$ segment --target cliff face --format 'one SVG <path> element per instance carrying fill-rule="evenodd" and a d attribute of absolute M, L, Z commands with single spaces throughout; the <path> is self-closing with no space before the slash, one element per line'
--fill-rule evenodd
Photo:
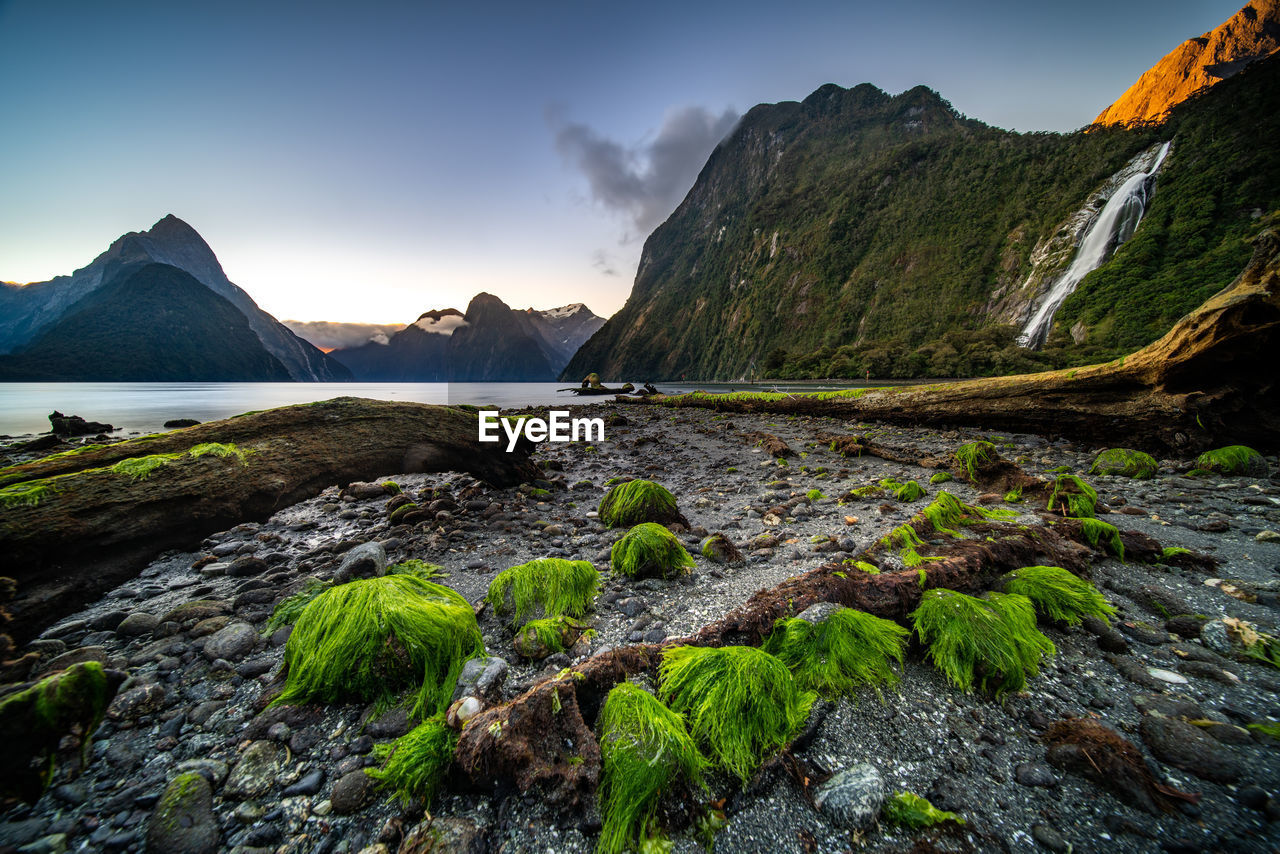
<path fill-rule="evenodd" d="M 1237 73 L 1250 63 L 1280 51 L 1280 0 L 1253 0 L 1234 16 L 1212 31 L 1186 41 L 1169 53 L 1142 75 L 1122 96 L 1095 119 L 1095 124 L 1114 125 L 1129 125 L 1161 119 L 1175 106 L 1203 88 L 1210 87 Z"/>

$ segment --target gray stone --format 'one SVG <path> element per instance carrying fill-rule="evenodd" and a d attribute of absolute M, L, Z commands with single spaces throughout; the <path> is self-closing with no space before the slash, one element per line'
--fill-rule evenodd
<path fill-rule="evenodd" d="M 1163 762 L 1208 780 L 1229 784 L 1239 780 L 1244 770 L 1236 759 L 1225 751 L 1221 743 L 1202 732 L 1196 727 L 1177 719 L 1150 715 L 1143 718 L 1139 730 L 1143 740 L 1155 756 Z"/>
<path fill-rule="evenodd" d="M 1262 531 L 1255 535 L 1255 540 L 1258 542 L 1280 542 L 1280 532 L 1268 529 Z"/>
<path fill-rule="evenodd" d="M 385 574 L 387 563 L 386 551 L 379 542 L 367 542 L 350 549 L 344 556 L 340 565 L 334 576 L 334 582 L 340 584 L 359 578 L 379 577 Z"/>
<path fill-rule="evenodd" d="M 286 797 L 315 795 L 320 789 L 324 778 L 324 773 L 322 769 L 315 769 L 304 776 L 296 782 L 284 789 L 283 794 Z"/>
<path fill-rule="evenodd" d="M 166 695 L 164 687 L 153 683 L 135 687 L 115 696 L 107 711 L 107 717 L 113 720 L 132 720 L 154 712 L 163 707 Z"/>
<path fill-rule="evenodd" d="M 354 770 L 343 775 L 334 785 L 329 799 L 334 814 L 343 815 L 354 813 L 362 809 L 372 801 L 374 793 L 374 781 L 362 770 Z"/>
<path fill-rule="evenodd" d="M 135 637 L 153 632 L 160 624 L 159 618 L 150 614 L 139 612 L 135 612 L 124 618 L 117 626 L 115 630 L 117 634 L 126 637 Z"/>
<path fill-rule="evenodd" d="M 1058 786 L 1058 779 L 1049 766 L 1038 762 L 1020 763 L 1015 769 L 1014 775 L 1017 782 L 1021 785 L 1031 787 L 1037 787 L 1052 788 Z"/>
<path fill-rule="evenodd" d="M 146 851 L 156 854 L 212 854 L 220 850 L 220 834 L 218 822 L 212 808 L 212 790 L 208 780 L 199 773 L 189 772 L 175 777 L 167 786 L 148 823 L 146 839 Z"/>
<path fill-rule="evenodd" d="M 474 696 L 484 699 L 490 704 L 496 704 L 502 702 L 502 690 L 509 671 L 509 663 L 500 657 L 490 656 L 481 658 L 474 658 L 465 663 L 452 696 L 451 702 L 466 696 Z"/>
<path fill-rule="evenodd" d="M 842 609 L 841 606 L 835 603 L 827 602 L 819 602 L 811 606 L 797 616 L 797 618 L 815 625 L 824 621 L 833 614 Z"/>
<path fill-rule="evenodd" d="M 232 577 L 248 577 L 258 575 L 268 569 L 266 562 L 256 557 L 248 556 L 242 556 L 231 562 L 225 569 L 225 575 Z"/>
<path fill-rule="evenodd" d="M 247 747 L 231 772 L 221 794 L 223 798 L 233 800 L 249 800 L 266 794 L 274 785 L 282 757 L 282 750 L 273 742 L 261 740 L 252 743 Z"/>
<path fill-rule="evenodd" d="M 427 819 L 414 827 L 405 835 L 400 851 L 425 852 L 438 852 L 442 854 L 483 854 L 490 849 L 487 831 L 473 820 L 463 817 L 438 816 Z"/>
<path fill-rule="evenodd" d="M 1032 835 L 1035 840 L 1047 849 L 1058 854 L 1070 854 L 1072 846 L 1057 830 L 1048 825 L 1042 823 L 1038 823 L 1032 826 Z"/>
<path fill-rule="evenodd" d="M 255 648 L 260 638 L 257 631 L 248 623 L 232 623 L 217 631 L 205 642 L 204 655 L 211 660 L 223 659 L 233 661 L 243 658 Z"/>
<path fill-rule="evenodd" d="M 885 799 L 885 789 L 883 779 L 874 765 L 862 763 L 840 772 L 817 788 L 814 795 L 814 801 L 820 811 L 842 826 L 855 830 L 869 826 L 879 813 Z"/>

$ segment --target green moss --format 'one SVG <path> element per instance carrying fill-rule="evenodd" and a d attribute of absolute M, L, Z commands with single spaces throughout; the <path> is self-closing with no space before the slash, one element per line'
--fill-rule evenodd
<path fill-rule="evenodd" d="M 599 573 L 587 561 L 572 561 L 556 558 L 532 560 L 504 571 L 494 578 L 489 587 L 486 599 L 498 614 L 511 617 L 511 626 L 516 627 L 534 616 L 545 618 L 565 614 L 575 617 L 582 617 L 590 607 L 599 583 Z"/>
<path fill-rule="evenodd" d="M 953 812 L 938 810 L 926 799 L 907 791 L 899 791 L 885 801 L 884 816 L 889 822 L 915 830 L 931 827 L 949 821 L 965 825 L 965 820 Z"/>
<path fill-rule="evenodd" d="M 284 659 L 288 674 L 285 688 L 272 704 L 357 699 L 385 706 L 406 690 L 415 694 L 410 714 L 423 716 L 444 710 L 464 661 L 486 653 L 472 606 L 458 592 L 404 573 L 357 580 L 325 590 L 303 609 L 289 638 Z"/>
<path fill-rule="evenodd" d="M 124 459 L 111 466 L 111 472 L 129 477 L 135 481 L 144 480 L 158 469 L 167 465 L 172 461 L 183 455 L 179 453 L 164 453 Z"/>
<path fill-rule="evenodd" d="M 700 787 L 706 763 L 688 732 L 682 719 L 646 691 L 630 683 L 621 683 L 609 692 L 600 716 L 602 769 L 598 791 L 599 807 L 603 822 L 597 850 L 601 854 L 618 854 L 631 849 L 656 832 L 653 822 L 659 800 L 678 786 Z"/>
<path fill-rule="evenodd" d="M 941 490 L 930 504 L 921 510 L 920 516 L 928 521 L 935 531 L 953 536 L 959 535 L 958 528 L 979 521 L 1006 521 L 1017 516 L 1016 512 L 1003 508 L 984 508 L 963 503 L 948 491 Z"/>
<path fill-rule="evenodd" d="M 806 498 L 811 502 L 816 502 L 825 498 L 825 495 L 817 488 L 809 490 L 806 494 Z"/>
<path fill-rule="evenodd" d="M 413 576 L 421 580 L 426 581 L 438 578 L 448 577 L 448 573 L 443 571 L 443 566 L 426 562 L 420 559 L 406 559 L 387 568 L 387 574 L 405 574 Z"/>
<path fill-rule="evenodd" d="M 1102 520 L 1085 518 L 1080 520 L 1081 530 L 1083 536 L 1090 545 L 1103 548 L 1116 556 L 1119 560 L 1124 561 L 1124 547 L 1117 527 Z"/>
<path fill-rule="evenodd" d="M 975 482 L 979 469 L 988 462 L 996 460 L 1000 457 L 994 443 L 983 441 L 979 441 L 962 445 L 955 450 L 954 457 L 958 470 L 962 470 L 970 482 Z"/>
<path fill-rule="evenodd" d="M 896 500 L 903 502 L 913 502 L 925 496 L 925 491 L 915 480 L 909 480 L 905 484 L 894 481 L 892 486 L 886 484 L 886 488 L 892 492 Z"/>
<path fill-rule="evenodd" d="M 614 485 L 601 500 L 598 510 L 600 521 L 608 527 L 628 527 L 645 522 L 666 523 L 684 520 L 678 510 L 675 497 L 666 489 L 660 485 L 647 480 L 634 480 Z"/>
<path fill-rule="evenodd" d="M 1066 516 L 1079 519 L 1087 519 L 1096 517 L 1097 492 L 1086 482 L 1076 475 L 1064 474 L 1056 478 L 1053 489 L 1049 497 L 1046 509 L 1050 511 L 1057 510 Z"/>
<path fill-rule="evenodd" d="M 785 663 L 755 647 L 734 646 L 717 648 L 683 646 L 666 649 L 659 670 L 662 697 L 672 710 L 684 716 L 694 738 L 710 759 L 745 784 L 760 764 L 796 736 L 803 727 L 816 695 L 798 689 Z"/>
<path fill-rule="evenodd" d="M 1244 475 L 1265 477 L 1268 471 L 1267 463 L 1259 453 L 1251 448 L 1241 445 L 1235 445 L 1207 451 L 1199 456 L 1196 461 L 1196 468 L 1218 474 L 1227 475 Z"/>
<path fill-rule="evenodd" d="M 453 759 L 458 737 L 456 732 L 447 725 L 440 714 L 428 719 L 391 743 L 375 745 L 375 757 L 383 761 L 382 768 L 366 769 L 366 773 L 383 787 L 391 789 L 406 806 L 414 799 L 421 797 L 429 807 L 431 799 L 438 789 Z"/>
<path fill-rule="evenodd" d="M 1089 474 L 1114 475 L 1121 475 L 1136 479 L 1150 479 L 1158 472 L 1158 465 L 1154 458 L 1145 453 L 1129 449 L 1113 448 L 1103 451 L 1097 456 L 1089 470 Z"/>
<path fill-rule="evenodd" d="M 816 624 L 799 618 L 784 618 L 777 621 L 761 648 L 789 666 L 798 687 L 829 697 L 852 693 L 856 687 L 864 685 L 876 687 L 886 684 L 896 684 L 899 679 L 890 662 L 901 664 L 908 630 L 893 622 L 857 610 L 842 608 Z"/>
<path fill-rule="evenodd" d="M 880 569 L 873 564 L 863 561 L 854 561 L 853 565 L 862 572 L 873 575 L 880 574 Z"/>
<path fill-rule="evenodd" d="M 879 541 L 879 545 L 885 548 L 896 551 L 902 559 L 906 567 L 911 568 L 917 567 L 927 560 L 936 560 L 940 558 L 926 558 L 921 556 L 917 550 L 926 544 L 909 522 L 893 529 Z"/>
<path fill-rule="evenodd" d="M 1086 617 L 1096 617 L 1107 623 L 1116 612 L 1093 584 L 1059 567 L 1032 566 L 1019 569 L 1004 575 L 1003 589 L 1006 593 L 1022 595 L 1030 599 L 1038 612 L 1052 620 L 1078 625 Z"/>
<path fill-rule="evenodd" d="M 611 551 L 611 566 L 613 570 L 631 578 L 654 577 L 669 578 L 686 572 L 695 565 L 693 559 L 675 535 L 661 525 L 653 523 L 642 523 L 634 527 L 613 545 Z"/>
<path fill-rule="evenodd" d="M 56 489 L 45 479 L 23 482 L 0 488 L 0 508 L 8 508 L 16 506 L 36 506 L 56 493 Z"/>
<path fill-rule="evenodd" d="M 1280 741 L 1280 722 L 1266 721 L 1268 722 L 1254 722 L 1247 724 L 1247 729 Z"/>
<path fill-rule="evenodd" d="M 263 634 L 269 634 L 282 627 L 295 624 L 300 615 L 311 602 L 322 593 L 331 588 L 331 584 L 313 578 L 309 578 L 302 589 L 276 604 L 271 615 L 266 624 Z"/>
<path fill-rule="evenodd" d="M 401 524 L 405 516 L 410 513 L 422 509 L 419 505 L 413 502 L 409 502 L 396 507 L 388 517 L 388 525 L 393 526 Z"/>
<path fill-rule="evenodd" d="M 242 464 L 246 464 L 247 453 L 233 443 L 202 443 L 193 447 L 187 452 L 190 457 L 195 458 L 212 455 L 221 458 L 233 456 Z"/>
<path fill-rule="evenodd" d="M 1021 502 L 1023 493 L 1023 487 L 1020 486 L 1005 493 L 1003 497 L 1004 502 L 1009 503 L 1017 503 Z"/>
<path fill-rule="evenodd" d="M 33 804 L 47 786 L 55 770 L 56 757 L 63 739 L 74 734 L 79 737 L 82 764 L 86 763 L 92 735 L 100 723 L 113 693 L 102 663 L 82 662 L 44 678 L 29 688 L 9 695 L 0 700 L 0 733 L 5 741 L 3 756 L 0 760 L 0 795 L 17 797 Z"/>
<path fill-rule="evenodd" d="M 1162 548 L 1162 559 L 1168 560 L 1167 559 L 1181 555 L 1192 554 L 1191 550 L 1181 547 L 1171 546 Z"/>
<path fill-rule="evenodd" d="M 384 481 L 381 485 L 390 495 L 397 495 L 402 493 L 403 491 L 399 484 L 393 481 Z"/>
<path fill-rule="evenodd" d="M 514 642 L 517 652 L 528 658 L 541 658 L 548 654 L 567 650 L 582 634 L 587 625 L 574 618 L 562 614 L 553 617 L 529 621 L 518 631 Z"/>
<path fill-rule="evenodd" d="M 930 484 L 935 485 L 951 481 L 955 478 L 948 472 L 937 472 L 931 476 L 929 480 Z"/>
<path fill-rule="evenodd" d="M 999 697 L 1010 691 L 1019 691 L 1025 686 L 1027 677 L 1036 675 L 1041 657 L 1055 653 L 1054 645 L 1037 629 L 1033 605 L 1026 597 L 990 592 L 979 598 L 940 588 L 924 592 L 919 606 L 911 615 L 915 629 L 935 666 L 957 688 L 969 692 L 975 685 Z"/>

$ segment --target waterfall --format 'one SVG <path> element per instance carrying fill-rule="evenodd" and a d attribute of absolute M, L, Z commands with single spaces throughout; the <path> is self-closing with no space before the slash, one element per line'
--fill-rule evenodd
<path fill-rule="evenodd" d="M 1131 238 L 1144 214 L 1155 175 L 1169 152 L 1170 142 L 1165 142 L 1160 148 L 1151 166 L 1132 175 L 1115 191 L 1085 233 L 1070 265 L 1054 282 L 1018 337 L 1017 344 L 1037 350 L 1044 344 L 1057 311 L 1083 278 L 1107 260 L 1119 245 Z"/>

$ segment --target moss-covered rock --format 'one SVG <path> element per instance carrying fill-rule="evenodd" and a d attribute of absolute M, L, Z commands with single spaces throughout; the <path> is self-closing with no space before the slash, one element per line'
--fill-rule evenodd
<path fill-rule="evenodd" d="M 791 669 L 797 685 L 804 690 L 811 690 L 828 697 L 852 693 L 857 687 L 896 684 L 898 677 L 891 662 L 901 664 L 909 631 L 895 623 L 854 609 L 841 608 L 824 615 L 812 614 L 813 608 L 797 617 L 778 620 L 762 648 L 779 659 Z"/>
<path fill-rule="evenodd" d="M 1097 456 L 1089 470 L 1089 474 L 1110 475 L 1121 475 L 1136 479 L 1150 479 L 1158 472 L 1158 464 L 1154 458 L 1144 452 L 1121 448 L 1112 448 L 1103 451 Z"/>
<path fill-rule="evenodd" d="M 635 526 L 611 547 L 611 566 L 614 571 L 631 578 L 657 577 L 668 578 L 684 573 L 694 566 L 694 561 L 677 537 L 662 525 L 654 523 L 643 523 Z"/>
<path fill-rule="evenodd" d="M 600 521 L 608 527 L 629 527 L 646 522 L 662 524 L 678 523 L 687 525 L 687 521 L 678 509 L 675 497 L 667 489 L 656 483 L 647 480 L 637 479 L 614 485 L 601 500 L 598 510 Z"/>
<path fill-rule="evenodd" d="M 589 627 L 587 623 L 562 614 L 554 617 L 528 622 L 517 632 L 514 641 L 514 646 L 517 653 L 527 659 L 540 660 L 555 652 L 562 652 L 570 648 Z"/>
<path fill-rule="evenodd" d="M 613 688 L 606 699 L 600 718 L 602 767 L 598 798 L 603 824 L 597 849 L 598 854 L 619 854 L 637 847 L 650 834 L 657 807 L 662 796 L 682 786 L 699 787 L 706 763 L 680 717 L 639 686 L 624 682 Z"/>
<path fill-rule="evenodd" d="M 120 674 L 106 671 L 99 662 L 88 661 L 75 664 L 62 671 L 46 677 L 31 687 L 0 700 L 0 739 L 6 747 L 0 753 L 0 795 L 19 798 L 32 804 L 40 797 L 55 770 L 57 758 L 64 738 L 70 738 L 79 745 L 79 761 L 87 762 L 89 739 L 100 722 L 122 679 Z"/>
<path fill-rule="evenodd" d="M 1096 514 L 1097 491 L 1077 475 L 1063 474 L 1056 478 L 1046 506 L 1046 510 L 1058 512 L 1065 516 L 1080 519 L 1094 518 Z"/>
<path fill-rule="evenodd" d="M 1195 465 L 1196 469 L 1223 475 L 1262 478 L 1269 474 L 1269 466 L 1261 454 L 1251 448 L 1241 445 L 1234 445 L 1207 451 L 1198 457 Z"/>
<path fill-rule="evenodd" d="M 993 443 L 986 441 L 979 441 L 961 445 L 954 453 L 954 461 L 957 473 L 963 476 L 966 480 L 976 483 L 983 469 L 994 462 L 998 462 L 1000 458 L 998 451 Z"/>
<path fill-rule="evenodd" d="M 1021 568 L 1005 575 L 1002 586 L 1005 593 L 1025 596 L 1032 602 L 1038 612 L 1047 618 L 1077 626 L 1087 617 L 1098 618 L 1105 624 L 1116 612 L 1093 584 L 1059 567 L 1032 566 Z"/>
<path fill-rule="evenodd" d="M 710 535 L 701 541 L 700 550 L 703 556 L 715 563 L 726 565 L 737 565 L 745 562 L 745 558 L 740 551 L 724 533 L 718 532 Z"/>
<path fill-rule="evenodd" d="M 383 761 L 381 768 L 369 769 L 365 772 L 383 787 L 391 790 L 406 804 L 415 799 L 423 799 L 428 806 L 452 762 L 458 734 L 446 724 L 442 716 L 434 716 L 391 743 L 375 746 L 375 756 Z"/>
<path fill-rule="evenodd" d="M 411 713 L 424 716 L 444 711 L 463 663 L 473 657 L 484 655 L 485 650 L 472 606 L 454 590 L 404 573 L 358 580 L 323 591 L 301 611 L 286 646 L 285 663 L 288 674 L 285 688 L 273 703 L 330 702 L 351 699 L 387 705 L 406 691 L 414 695 Z"/>
<path fill-rule="evenodd" d="M 146 844 L 147 854 L 213 854 L 220 850 L 220 832 L 218 823 L 212 809 L 212 789 L 208 780 L 200 773 L 192 771 L 175 776 L 167 785 L 148 822 Z"/>
<path fill-rule="evenodd" d="M 981 597 L 974 597 L 938 587 L 924 593 L 920 604 L 911 616 L 918 636 L 929 649 L 929 655 L 937 669 L 960 690 L 969 691 L 976 685 L 998 697 L 1009 691 L 1019 691 L 1025 686 L 1027 678 L 1036 675 L 1041 657 L 1055 653 L 1054 645 L 1037 629 L 1034 608 L 1030 600 L 1023 596 L 990 592 Z"/>
<path fill-rule="evenodd" d="M 804 725 L 816 695 L 799 689 L 785 663 L 755 647 L 733 646 L 716 648 L 684 646 L 666 650 L 660 668 L 660 695 L 671 709 L 684 717 L 695 740 L 706 756 L 745 784 L 761 763 L 792 740 Z"/>
<path fill-rule="evenodd" d="M 517 627 L 531 619 L 543 619 L 563 615 L 582 617 L 590 608 L 599 584 L 599 574 L 591 564 L 585 561 L 573 561 L 557 558 L 545 558 L 512 567 L 498 574 L 490 584 L 486 600 L 500 616 L 509 617 L 511 627 Z"/>

